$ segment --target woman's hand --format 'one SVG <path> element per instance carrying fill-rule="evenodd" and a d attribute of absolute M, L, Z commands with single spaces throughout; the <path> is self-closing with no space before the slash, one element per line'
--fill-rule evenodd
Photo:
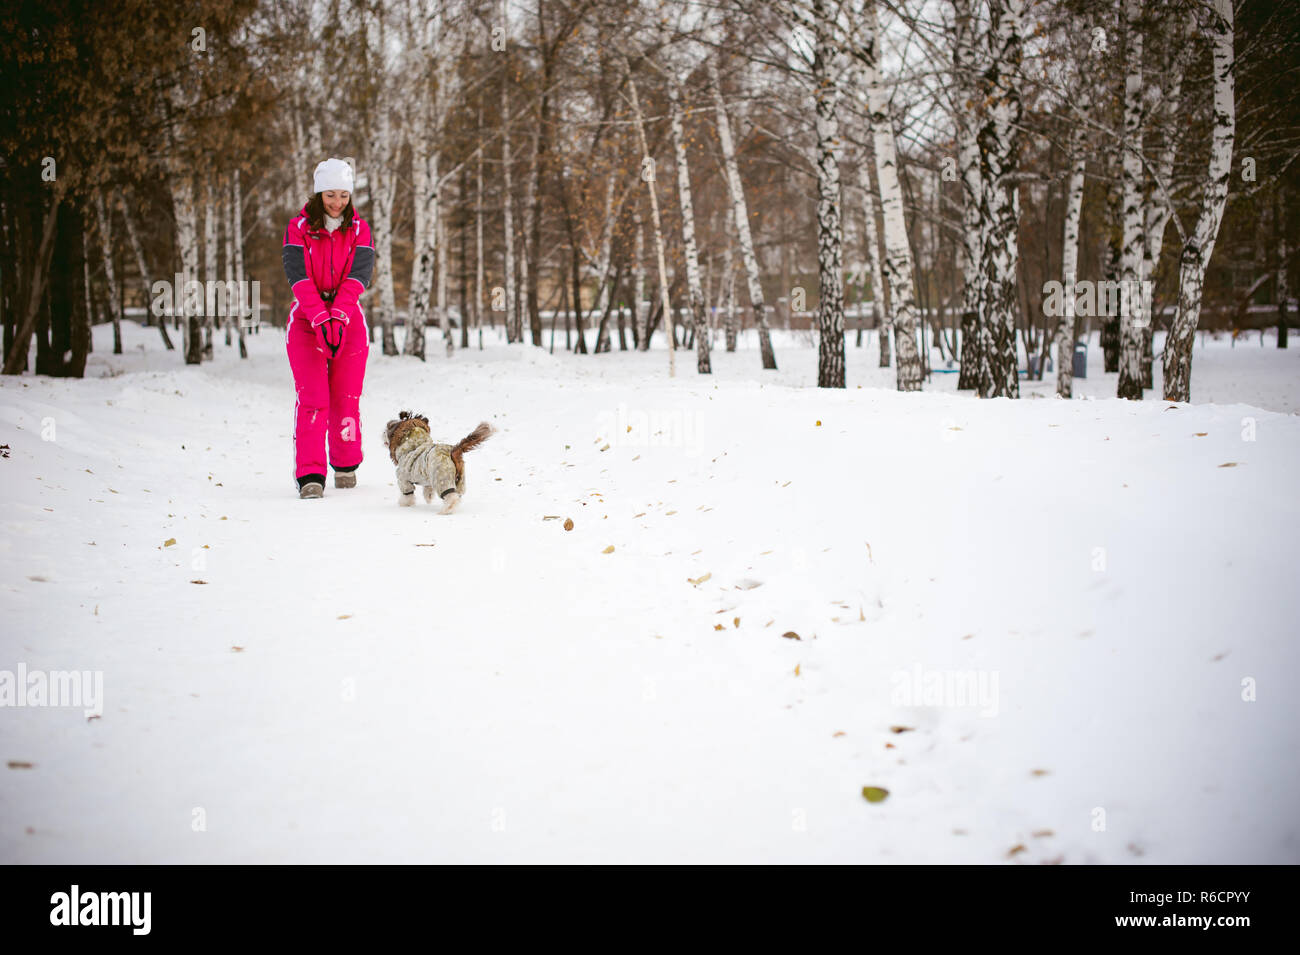
<path fill-rule="evenodd" d="M 344 336 L 347 323 L 347 316 L 339 309 L 332 309 L 329 318 L 317 325 L 317 333 L 325 351 L 330 358 L 336 358 L 344 340 Z"/>

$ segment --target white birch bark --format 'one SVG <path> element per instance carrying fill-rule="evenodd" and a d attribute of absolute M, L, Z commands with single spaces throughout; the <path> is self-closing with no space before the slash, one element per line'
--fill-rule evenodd
<path fill-rule="evenodd" d="M 812 0 L 814 47 L 812 68 L 815 102 L 819 297 L 818 314 L 819 347 L 818 370 L 818 387 L 845 388 L 843 270 L 843 249 L 841 219 L 841 193 L 838 154 L 838 83 L 836 50 L 831 39 L 830 11 L 825 0 Z"/>
<path fill-rule="evenodd" d="M 879 339 L 879 367 L 889 367 L 891 357 L 890 338 L 890 327 L 884 307 L 884 286 L 879 239 L 879 232 L 876 221 L 876 196 L 872 185 L 869 167 L 869 157 L 864 155 L 858 165 L 859 187 L 863 195 L 864 207 L 863 211 L 864 219 L 863 242 L 872 285 L 872 315 Z"/>
<path fill-rule="evenodd" d="M 679 203 L 681 212 L 683 250 L 686 266 L 689 308 L 694 325 L 697 351 L 697 370 L 699 374 L 711 374 L 710 354 L 704 298 L 696 240 L 694 214 L 682 116 L 680 87 L 676 77 L 669 77 L 670 127 L 674 145 Z M 607 268 L 607 262 L 601 266 Z"/>
<path fill-rule="evenodd" d="M 240 359 L 248 358 L 245 334 L 247 325 L 260 323 L 260 315 L 251 311 L 253 303 L 246 291 L 243 254 L 242 213 L 242 196 L 240 171 L 235 168 L 231 185 L 232 198 L 228 222 L 227 258 L 228 262 L 227 277 L 235 282 L 240 291 L 235 320 Z M 245 315 L 246 308 L 250 314 Z"/>
<path fill-rule="evenodd" d="M 218 271 L 218 220 L 213 186 L 210 179 L 204 183 L 204 272 L 203 279 L 205 283 L 203 330 L 203 354 L 205 359 L 209 360 L 213 359 L 213 331 L 216 309 L 217 283 L 221 280 Z"/>
<path fill-rule="evenodd" d="M 1142 0 L 1123 0 L 1122 22 L 1125 33 L 1125 76 L 1121 149 L 1121 200 L 1122 234 L 1121 238 L 1120 359 L 1117 397 L 1133 399 L 1142 399 L 1140 325 L 1142 321 L 1140 287 L 1145 233 L 1143 217 L 1143 102 L 1145 95 L 1143 65 Z"/>
<path fill-rule="evenodd" d="M 959 389 L 977 389 L 984 364 L 979 348 L 983 323 L 984 277 L 982 266 L 982 241 L 984 234 L 980 221 L 983 190 L 977 128 L 981 103 L 976 83 L 978 56 L 977 29 L 972 0 L 953 0 L 954 16 L 954 95 L 953 114 L 958 151 L 956 159 L 962 189 L 963 269 L 962 330 Z"/>
<path fill-rule="evenodd" d="M 120 296 L 113 256 L 113 239 L 111 219 L 111 206 L 106 207 L 102 190 L 97 190 L 94 199 L 102 255 L 105 267 L 105 272 L 109 293 L 114 336 L 113 354 L 122 354 L 120 315 Z"/>
<path fill-rule="evenodd" d="M 733 220 L 746 276 L 746 285 L 760 344 L 762 367 L 767 370 L 776 370 L 776 365 L 759 271 L 751 233 L 745 195 L 739 173 L 729 116 L 722 98 L 720 77 L 716 62 L 710 57 L 708 65 L 720 143 L 722 150 Z"/>
<path fill-rule="evenodd" d="M 675 377 L 675 361 L 676 339 L 675 319 L 669 300 L 669 289 L 665 257 L 664 242 L 657 197 L 656 176 L 645 172 L 654 169 L 653 159 L 650 155 L 644 131 L 644 123 L 636 84 L 631 74 L 630 66 L 625 59 L 624 66 L 627 75 L 633 110 L 634 122 L 643 159 L 642 176 L 647 185 L 651 208 L 651 219 L 655 241 L 661 302 L 669 359 L 669 377 Z M 649 327 L 647 322 L 646 343 L 648 348 Z"/>
<path fill-rule="evenodd" d="M 867 6 L 866 23 L 869 34 L 869 62 L 860 65 L 866 90 L 882 210 L 885 249 L 884 278 L 889 287 L 896 358 L 896 382 L 899 391 L 920 391 L 922 382 L 920 355 L 916 340 L 918 316 L 913 284 L 913 265 L 904 216 L 903 198 L 898 176 L 896 147 L 887 93 L 879 80 L 879 27 L 874 2 Z"/>
<path fill-rule="evenodd" d="M 1085 91 L 1081 95 L 1080 107 L 1084 114 L 1071 132 L 1070 148 L 1071 162 L 1066 199 L 1066 211 L 1063 236 L 1062 275 L 1063 305 L 1057 332 L 1057 396 L 1068 399 L 1072 397 L 1072 381 L 1077 271 L 1079 251 L 1079 236 L 1086 167 L 1087 118 L 1090 104 Z"/>
<path fill-rule="evenodd" d="M 980 397 L 1019 397 L 1016 320 L 1019 313 L 1018 248 L 1019 190 L 1015 178 L 1018 168 L 1019 128 L 1022 112 L 1020 71 L 1025 0 L 991 0 L 988 37 L 990 45 L 988 69 L 983 73 L 987 113 L 979 131 L 982 195 L 981 209 L 982 261 L 985 285 L 981 327 L 981 362 L 987 360 L 987 375 L 981 375 Z"/>
<path fill-rule="evenodd" d="M 202 360 L 202 346 L 199 313 L 203 308 L 203 293 L 189 294 L 189 282 L 197 282 L 199 278 L 199 246 L 197 212 L 192 179 L 187 172 L 179 172 L 169 176 L 169 186 L 173 200 L 176 237 L 180 257 L 182 289 L 178 290 L 183 312 L 177 317 L 182 326 L 184 359 L 186 364 L 200 364 Z"/>
<path fill-rule="evenodd" d="M 644 302 L 646 281 L 645 257 L 645 228 L 638 204 L 634 206 L 633 217 L 634 239 L 634 313 L 633 320 L 636 324 L 636 341 L 638 350 L 648 350 L 648 320 L 651 309 L 649 303 Z"/>
<path fill-rule="evenodd" d="M 476 247 L 475 324 L 477 332 L 479 350 L 483 349 L 483 334 L 482 330 L 484 309 L 485 282 L 483 193 L 482 108 L 480 104 L 479 117 L 480 147 L 477 159 L 475 216 L 476 222 Z"/>
<path fill-rule="evenodd" d="M 1211 149 L 1201 210 L 1195 229 L 1183 247 L 1179 276 L 1179 296 L 1175 315 L 1165 344 L 1163 372 L 1165 401 L 1190 401 L 1190 379 L 1194 334 L 1198 323 L 1205 273 L 1214 249 L 1226 202 L 1235 137 L 1235 84 L 1234 15 L 1231 0 L 1212 0 L 1207 35 L 1212 47 L 1213 85 L 1213 125 Z"/>

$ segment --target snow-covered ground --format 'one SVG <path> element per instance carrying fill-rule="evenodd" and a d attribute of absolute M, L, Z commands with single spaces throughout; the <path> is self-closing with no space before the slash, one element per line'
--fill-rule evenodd
<path fill-rule="evenodd" d="M 1081 400 L 979 400 L 955 393 L 956 375 L 936 375 L 923 394 L 899 395 L 869 347 L 849 350 L 849 389 L 814 389 L 816 355 L 807 336 L 777 334 L 779 373 L 762 373 L 752 340 L 700 378 L 687 351 L 669 381 L 666 351 L 578 357 L 498 344 L 424 362 L 372 353 L 362 411 L 366 456 L 357 488 L 299 502 L 291 480 L 292 386 L 280 332 L 263 328 L 244 363 L 218 343 L 215 362 L 191 369 L 160 349 L 156 331 L 127 325 L 125 356 L 110 355 L 111 330 L 98 326 L 88 380 L 0 378 L 2 504 L 0 671 L 101 673 L 100 705 L 0 708 L 0 862 L 621 861 L 1147 863 L 1300 862 L 1300 660 L 1296 474 L 1300 457 L 1300 350 L 1221 340 L 1195 350 L 1192 406 L 1118 401 L 1094 343 Z M 468 496 L 453 516 L 399 507 L 382 424 L 408 406 L 428 414 L 440 439 L 458 439 L 485 418 L 501 431 L 468 458 Z M 1051 380 L 1024 386 L 1031 397 L 1051 395 Z M 867 802 L 864 786 L 889 790 L 884 801 Z"/>

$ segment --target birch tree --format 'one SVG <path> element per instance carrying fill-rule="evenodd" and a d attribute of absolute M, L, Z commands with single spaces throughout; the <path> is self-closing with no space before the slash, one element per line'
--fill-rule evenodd
<path fill-rule="evenodd" d="M 762 368 L 775 371 L 777 367 L 771 341 L 762 286 L 750 228 L 746 198 L 740 176 L 728 113 L 723 100 L 717 63 L 710 57 L 708 64 L 710 83 L 713 92 L 715 113 L 734 225 L 746 276 L 746 285 L 756 328 L 759 338 Z"/>
<path fill-rule="evenodd" d="M 1198 324 L 1205 274 L 1214 248 L 1226 203 L 1236 128 L 1235 95 L 1234 16 L 1231 0 L 1210 0 L 1202 12 L 1206 22 L 1204 30 L 1211 46 L 1213 78 L 1213 124 L 1211 148 L 1200 213 L 1195 228 L 1183 246 L 1179 272 L 1179 295 L 1175 314 L 1165 345 L 1163 371 L 1164 399 L 1172 401 L 1190 402 L 1190 379 L 1194 334 Z"/>
<path fill-rule="evenodd" d="M 1086 167 L 1086 144 L 1088 129 L 1086 122 L 1077 122 L 1071 132 L 1070 143 L 1070 172 L 1067 187 L 1062 253 L 1062 268 L 1063 306 L 1057 333 L 1057 396 L 1068 399 L 1072 397 L 1073 354 L 1075 338 L 1076 286 L 1079 252 L 1080 227 Z M 1089 115 L 1089 102 L 1086 91 L 1080 94 L 1079 107 L 1084 121 Z"/>
<path fill-rule="evenodd" d="M 1019 311 L 1018 269 L 1019 265 L 1019 192 L 1017 178 L 1022 105 L 1020 71 L 1025 0 L 989 0 L 988 65 L 982 76 L 986 112 L 978 132 L 981 161 L 981 243 L 985 290 L 980 326 L 982 361 L 986 358 L 988 373 L 979 383 L 980 397 L 1019 397 L 1016 322 Z"/>
<path fill-rule="evenodd" d="M 861 84 L 866 89 L 868 112 L 881 203 L 885 245 L 884 278 L 889 288 L 896 357 L 896 382 L 899 391 L 920 391 L 922 382 L 922 368 L 916 338 L 918 315 L 913 283 L 913 262 L 904 216 L 903 198 L 898 176 L 897 154 L 889 100 L 879 72 L 880 53 L 879 26 L 874 2 L 866 2 L 863 20 L 866 35 L 857 50 Z"/>
<path fill-rule="evenodd" d="M 832 38 L 831 11 L 826 0 L 812 0 L 814 43 L 812 67 L 815 102 L 819 295 L 818 318 L 819 340 L 818 387 L 845 388 L 844 320 L 840 174 L 837 149 L 839 132 L 837 107 L 839 75 L 835 45 Z"/>
<path fill-rule="evenodd" d="M 670 104 L 670 123 L 675 155 L 679 204 L 681 212 L 683 251 L 686 266 L 689 308 L 694 323 L 697 352 L 697 370 L 699 374 L 711 374 L 710 354 L 704 298 L 696 240 L 694 211 L 692 201 L 689 168 L 683 127 L 680 84 L 676 76 L 669 76 L 668 81 Z M 606 237 L 612 231 L 606 228 Z M 607 202 L 606 220 L 609 215 Z M 607 261 L 602 267 L 608 269 Z"/>
<path fill-rule="evenodd" d="M 1123 131 L 1121 141 L 1121 211 L 1122 215 L 1120 321 L 1120 363 L 1117 395 L 1122 398 L 1141 399 L 1141 343 L 1138 326 L 1141 320 L 1141 295 L 1137 292 L 1142 275 L 1145 223 L 1143 219 L 1143 102 L 1145 95 L 1143 71 L 1143 32 L 1141 0 L 1123 0 L 1122 19 L 1125 41 L 1125 78 L 1123 108 Z"/>
<path fill-rule="evenodd" d="M 106 207 L 103 190 L 97 190 L 94 200 L 101 250 L 109 292 L 113 329 L 113 354 L 122 354 L 122 346 L 120 316 L 120 295 L 113 257 L 113 238 L 111 216 L 111 205 Z"/>
<path fill-rule="evenodd" d="M 983 107 L 975 82 L 978 66 L 978 35 L 972 0 L 953 0 L 954 19 L 953 74 L 953 119 L 956 133 L 958 173 L 962 189 L 963 283 L 961 338 L 961 353 L 958 389 L 978 389 L 980 380 L 988 380 L 987 355 L 980 349 L 985 283 L 982 265 L 984 231 L 981 227 L 981 205 L 983 189 L 977 128 L 978 117 Z"/>

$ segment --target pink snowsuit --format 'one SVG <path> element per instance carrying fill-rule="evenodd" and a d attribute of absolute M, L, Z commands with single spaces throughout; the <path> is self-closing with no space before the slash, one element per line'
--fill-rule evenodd
<path fill-rule="evenodd" d="M 287 321 L 286 346 L 297 392 L 294 435 L 296 480 L 310 474 L 325 478 L 327 437 L 329 463 L 337 470 L 353 470 L 363 460 L 359 408 L 369 347 L 368 325 L 357 299 L 370 282 L 375 257 L 369 225 L 354 214 L 350 226 L 333 231 L 311 229 L 305 206 L 286 228 L 282 249 L 283 267 L 295 297 Z"/>

